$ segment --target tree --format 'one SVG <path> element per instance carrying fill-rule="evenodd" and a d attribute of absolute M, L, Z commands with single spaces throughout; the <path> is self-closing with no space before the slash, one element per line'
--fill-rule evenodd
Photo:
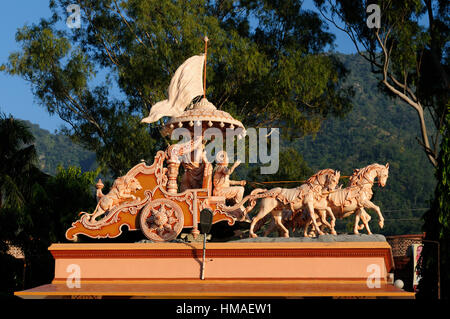
<path fill-rule="evenodd" d="M 53 177 L 43 173 L 35 166 L 36 160 L 36 152 L 33 145 L 34 137 L 24 122 L 1 114 L 0 119 L 0 158 L 2 164 L 0 168 L 0 268 L 4 279 L 0 285 L 0 294 L 6 293 L 10 294 L 14 291 L 23 288 L 22 284 L 25 280 L 26 287 L 33 287 L 37 285 L 47 283 L 52 279 L 53 271 L 53 258 L 47 250 L 51 243 L 65 241 L 65 232 L 79 211 L 92 211 L 96 204 L 93 185 L 98 172 L 88 172 L 82 173 L 80 168 L 70 167 L 66 169 L 60 167 L 57 175 Z M 11 245 L 19 247 L 24 253 L 27 272 L 24 279 L 23 263 L 9 255 L 8 251 Z"/>
<path fill-rule="evenodd" d="M 21 208 L 24 204 L 24 192 L 28 186 L 27 179 L 34 171 L 37 158 L 35 148 L 33 144 L 34 138 L 25 124 L 21 121 L 16 120 L 11 116 L 7 117 L 5 114 L 0 114 L 0 160 L 2 164 L 0 167 L 0 208 L 6 207 Z M 17 179 L 18 175 L 22 178 Z"/>
<path fill-rule="evenodd" d="M 0 228 L 0 270 L 4 277 L 0 286 L 0 293 L 10 293 L 15 290 L 22 287 L 23 278 L 23 263 L 7 253 L 11 246 L 18 246 L 22 248 L 21 242 L 17 237 L 24 224 L 30 219 L 23 211 L 30 199 L 29 195 L 32 190 L 32 180 L 42 180 L 45 175 L 40 173 L 35 165 L 37 157 L 35 149 L 33 144 L 34 138 L 25 123 L 15 119 L 11 116 L 8 117 L 3 114 L 0 114 Z"/>
<path fill-rule="evenodd" d="M 307 165 L 301 154 L 293 147 L 280 147 L 279 170 L 274 174 L 270 174 L 260 175 L 260 163 L 252 165 L 248 168 L 242 168 L 247 173 L 245 177 L 251 181 L 267 182 L 282 181 L 298 181 L 294 183 L 284 183 L 276 184 L 276 186 L 291 187 L 295 187 L 299 186 L 300 182 L 306 180 L 315 173 Z M 256 184 L 257 187 L 261 187 L 261 185 Z M 265 185 L 264 187 L 270 187 L 270 185 Z M 239 168 L 237 174 L 241 172 Z"/>
<path fill-rule="evenodd" d="M 449 299 L 450 283 L 450 275 L 447 270 L 450 268 L 450 261 L 448 256 L 450 256 L 450 112 L 447 112 L 441 145 L 440 155 L 438 161 L 438 167 L 436 171 L 436 176 L 439 181 L 435 191 L 435 197 L 432 202 L 430 210 L 425 213 L 423 217 L 426 234 L 424 245 L 421 255 L 418 269 L 421 277 L 418 287 L 418 298 L 436 298 L 438 296 L 438 284 L 441 290 L 440 294 L 442 298 Z M 440 255 L 440 265 L 438 265 L 438 252 Z M 440 268 L 439 274 L 441 278 L 438 278 L 438 268 Z"/>
<path fill-rule="evenodd" d="M 388 0 L 372 1 L 315 0 L 316 4 L 324 17 L 338 28 L 348 34 L 359 54 L 371 63 L 374 72 L 382 75 L 380 83 L 387 94 L 400 99 L 417 112 L 421 130 L 421 136 L 418 140 L 431 163 L 436 167 L 439 149 L 439 137 L 443 127 L 448 103 L 448 91 L 450 87 L 448 76 L 448 41 L 450 33 L 448 17 L 449 4 L 445 1 L 417 0 L 392 1 Z M 369 28 L 366 22 L 369 15 L 366 11 L 370 4 L 377 4 L 380 8 L 380 28 Z M 430 131 L 425 118 L 427 110 L 435 127 L 430 129 L 434 136 L 430 136 Z M 425 14 L 430 22 L 428 27 L 421 25 L 419 21 Z"/>
<path fill-rule="evenodd" d="M 371 63 L 374 72 L 381 74 L 380 84 L 386 93 L 403 101 L 417 112 L 421 136 L 419 140 L 427 157 L 436 169 L 437 184 L 431 209 L 423 217 L 425 222 L 423 228 L 426 234 L 420 270 L 423 275 L 418 296 L 436 296 L 436 249 L 430 241 L 440 242 L 441 267 L 449 264 L 449 252 L 448 241 L 450 229 L 449 221 L 450 213 L 448 209 L 448 148 L 449 82 L 448 76 L 449 60 L 448 42 L 450 31 L 448 12 L 450 6 L 448 2 L 438 0 L 370 1 L 371 4 L 378 4 L 381 10 L 381 25 L 376 28 L 368 28 L 366 21 L 366 9 L 369 2 L 335 0 L 315 0 L 323 15 L 329 21 L 348 34 L 359 54 Z M 449 299 L 448 290 L 450 279 L 446 273 L 442 278 L 443 298 Z M 430 114 L 433 125 L 431 129 L 436 136 L 429 136 L 430 129 L 425 118 L 426 110 Z M 422 26 L 418 20 L 425 15 L 428 19 L 428 26 Z"/>
<path fill-rule="evenodd" d="M 93 188 L 94 180 L 98 172 L 88 172 L 82 173 L 80 168 L 70 167 L 66 169 L 60 168 L 56 176 L 43 175 L 46 178 L 33 178 L 28 180 L 31 186 L 28 193 L 24 193 L 25 202 L 20 208 L 4 207 L 0 209 L 0 258 L 2 262 L 2 268 L 5 281 L 0 287 L 0 292 L 10 293 L 23 288 L 22 283 L 25 282 L 26 289 L 47 283 L 52 280 L 54 265 L 54 260 L 47 248 L 53 243 L 66 241 L 65 232 L 79 211 L 93 211 L 96 204 Z M 23 278 L 23 265 L 7 254 L 8 249 L 11 244 L 20 247 L 24 254 L 26 266 L 26 278 Z M 20 179 L 16 175 L 13 180 Z"/>
<path fill-rule="evenodd" d="M 3 69 L 10 74 L 18 75 L 30 82 L 35 95 L 48 112 L 57 114 L 71 126 L 66 132 L 89 149 L 96 152 L 99 163 L 116 177 L 123 174 L 140 159 L 152 159 L 156 150 L 163 148 L 168 142 L 161 137 L 158 124 L 147 126 L 140 123 L 140 119 L 146 116 L 154 103 L 165 98 L 165 91 L 176 68 L 189 57 L 203 51 L 202 37 L 207 34 L 210 40 L 207 69 L 207 97 L 221 109 L 226 110 L 250 127 L 283 126 L 285 135 L 297 136 L 318 130 L 321 122 L 327 115 L 342 115 L 352 107 L 348 98 L 351 91 L 340 86 L 340 81 L 347 73 L 340 62 L 324 51 L 333 44 L 334 36 L 328 33 L 318 14 L 301 9 L 301 1 L 262 0 L 258 1 L 202 1 L 103 0 L 77 1 L 81 9 L 81 29 L 58 28 L 58 21 L 65 21 L 67 17 L 66 7 L 73 1 L 51 0 L 50 7 L 54 13 L 51 18 L 18 30 L 16 38 L 21 47 L 21 51 L 11 54 Z M 98 80 L 105 74 L 105 82 Z M 111 90 L 112 85 L 121 92 Z"/>

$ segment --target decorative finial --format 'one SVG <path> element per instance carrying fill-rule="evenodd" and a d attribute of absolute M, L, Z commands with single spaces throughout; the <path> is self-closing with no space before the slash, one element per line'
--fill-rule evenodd
<path fill-rule="evenodd" d="M 101 189 L 99 190 L 103 189 L 104 185 L 105 184 L 103 184 L 101 179 L 99 179 L 96 185 L 96 189 Z"/>

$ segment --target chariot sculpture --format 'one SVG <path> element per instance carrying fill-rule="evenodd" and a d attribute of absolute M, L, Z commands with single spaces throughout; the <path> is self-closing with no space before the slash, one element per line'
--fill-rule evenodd
<path fill-rule="evenodd" d="M 255 230 L 268 215 L 274 220 L 268 231 L 278 227 L 284 237 L 290 236 L 287 227 L 303 227 L 305 235 L 322 235 L 327 227 L 331 234 L 335 234 L 335 217 L 343 218 L 355 213 L 355 234 L 364 227 L 370 232 L 368 223 L 370 217 L 363 208 L 376 209 L 383 227 L 383 219 L 380 209 L 370 201 L 372 194 L 371 188 L 376 177 L 383 187 L 386 182 L 389 166 L 375 164 L 355 172 L 350 181 L 350 186 L 344 189 L 337 188 L 341 172 L 328 169 L 319 171 L 299 187 L 291 189 L 276 188 L 269 190 L 257 188 L 244 198 L 244 181 L 230 181 L 229 177 L 239 162 L 229 168 L 226 153 L 218 154 L 216 168 L 213 173 L 213 164 L 207 160 L 203 150 L 205 142 L 203 132 L 208 128 L 240 130 L 240 138 L 245 135 L 245 126 L 226 112 L 219 110 L 206 99 L 202 74 L 206 61 L 206 54 L 189 58 L 175 72 L 168 89 L 168 99 L 157 103 L 152 107 L 149 116 L 143 119 L 142 123 L 152 123 L 164 117 L 170 117 L 163 125 L 163 134 L 170 134 L 176 128 L 187 128 L 193 137 L 190 141 L 171 145 L 164 151 L 158 151 L 151 166 L 144 162 L 139 163 L 125 175 L 115 180 L 109 194 L 103 194 L 101 181 L 96 185 L 98 205 L 93 213 L 81 212 L 81 216 L 66 232 L 66 238 L 75 242 L 80 234 L 93 238 L 114 238 L 121 235 L 124 227 L 131 231 L 140 230 L 151 241 L 170 241 L 175 239 L 185 227 L 190 229 L 195 238 L 199 233 L 199 212 L 206 208 L 213 212 L 213 223 L 225 221 L 231 226 L 237 221 L 242 221 L 255 206 L 257 201 L 261 200 L 260 209 L 250 224 L 250 236 L 256 237 Z M 180 184 L 177 180 L 181 164 L 185 171 Z M 200 135 L 195 136 L 194 130 L 201 131 Z M 363 226 L 358 225 L 361 219 Z M 230 200 L 235 202 L 227 205 Z"/>

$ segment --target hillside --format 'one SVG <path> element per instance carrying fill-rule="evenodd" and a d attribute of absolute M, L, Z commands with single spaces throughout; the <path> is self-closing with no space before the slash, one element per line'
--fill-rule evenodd
<path fill-rule="evenodd" d="M 95 159 L 95 154 L 72 142 L 69 137 L 59 134 L 53 134 L 46 130 L 39 127 L 39 125 L 27 121 L 23 121 L 29 126 L 32 133 L 35 137 L 35 145 L 38 154 L 40 169 L 53 176 L 56 173 L 58 165 L 62 165 L 64 167 L 73 166 L 77 166 L 81 167 L 83 171 L 93 170 L 96 166 Z"/>

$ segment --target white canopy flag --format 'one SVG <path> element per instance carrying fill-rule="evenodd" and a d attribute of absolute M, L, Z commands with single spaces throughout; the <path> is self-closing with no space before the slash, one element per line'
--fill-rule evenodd
<path fill-rule="evenodd" d="M 153 105 L 151 109 L 148 117 L 144 118 L 141 122 L 148 123 L 154 122 L 165 116 L 175 117 L 180 115 L 194 98 L 203 94 L 203 84 L 202 75 L 205 58 L 205 54 L 200 54 L 192 57 L 186 60 L 176 71 L 172 79 L 168 88 L 168 99 L 159 102 Z"/>

